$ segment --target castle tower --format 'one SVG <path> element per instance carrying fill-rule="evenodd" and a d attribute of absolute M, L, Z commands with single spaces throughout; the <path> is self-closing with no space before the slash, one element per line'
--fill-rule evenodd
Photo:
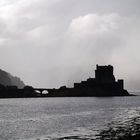
<path fill-rule="evenodd" d="M 123 89 L 124 87 L 124 81 L 121 79 L 120 78 L 117 82 L 120 88 Z"/>
<path fill-rule="evenodd" d="M 110 83 L 114 83 L 115 82 L 115 78 L 113 74 L 113 66 L 110 65 L 106 66 L 100 66 L 96 65 L 95 76 L 95 80 L 96 78 L 97 83 L 105 84 Z"/>

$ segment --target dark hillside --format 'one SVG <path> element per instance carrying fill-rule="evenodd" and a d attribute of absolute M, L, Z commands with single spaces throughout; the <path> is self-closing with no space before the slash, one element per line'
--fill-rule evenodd
<path fill-rule="evenodd" d="M 10 86 L 14 85 L 18 87 L 18 88 L 22 88 L 26 85 L 24 83 L 20 78 L 13 76 L 9 73 L 0 69 L 0 84 L 4 85 L 5 86 Z"/>

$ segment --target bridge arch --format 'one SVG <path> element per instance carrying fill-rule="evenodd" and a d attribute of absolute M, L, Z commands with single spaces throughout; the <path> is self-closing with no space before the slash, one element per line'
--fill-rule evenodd
<path fill-rule="evenodd" d="M 33 90 L 37 93 L 40 94 L 42 93 L 38 90 Z"/>
<path fill-rule="evenodd" d="M 34 91 L 42 96 L 43 95 L 47 95 L 49 92 L 49 90 L 47 89 L 35 88 L 34 87 Z"/>
<path fill-rule="evenodd" d="M 48 90 L 43 90 L 42 93 L 43 94 L 45 95 L 49 93 Z"/>

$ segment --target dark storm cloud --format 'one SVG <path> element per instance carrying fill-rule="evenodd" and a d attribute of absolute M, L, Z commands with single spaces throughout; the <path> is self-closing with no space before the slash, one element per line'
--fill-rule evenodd
<path fill-rule="evenodd" d="M 70 85 L 74 82 L 84 79 L 90 76 L 94 77 L 94 72 L 95 64 L 105 64 L 112 63 L 115 67 L 117 76 L 123 77 L 127 80 L 126 87 L 133 89 L 140 81 L 136 73 L 140 70 L 139 59 L 139 48 L 140 40 L 139 42 L 140 29 L 139 27 L 140 19 L 139 15 L 140 11 L 139 7 L 140 1 L 136 0 L 69 0 L 6 0 L 2 0 L 0 3 L 0 60 L 1 68 L 21 77 L 26 83 L 34 86 L 49 87 L 57 87 L 64 84 Z"/>

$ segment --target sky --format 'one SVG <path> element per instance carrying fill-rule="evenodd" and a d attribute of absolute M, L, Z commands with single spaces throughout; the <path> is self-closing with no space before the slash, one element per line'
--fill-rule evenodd
<path fill-rule="evenodd" d="M 35 87 L 57 88 L 64 85 L 73 86 L 73 82 L 79 82 L 95 75 L 94 71 L 97 64 L 102 65 L 106 65 L 110 64 L 114 66 L 114 72 L 116 79 L 125 79 L 125 88 L 132 90 L 140 90 L 140 35 L 140 0 L 0 0 L 0 68 L 9 72 L 13 75 L 20 77 L 24 82 L 26 84 Z"/>

